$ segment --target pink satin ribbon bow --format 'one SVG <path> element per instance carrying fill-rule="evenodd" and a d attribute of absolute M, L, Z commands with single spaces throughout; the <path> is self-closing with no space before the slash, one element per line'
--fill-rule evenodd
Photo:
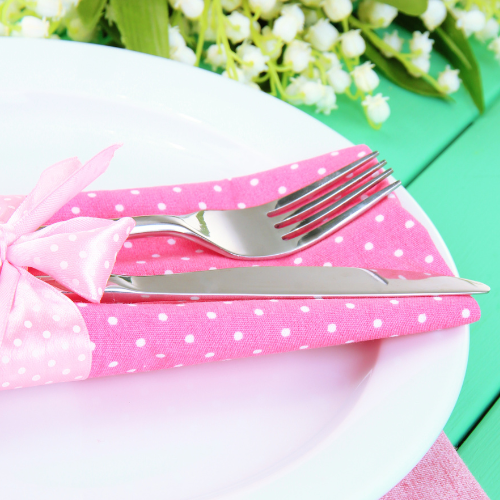
<path fill-rule="evenodd" d="M 89 376 L 92 359 L 92 346 L 85 323 L 75 303 L 54 288 L 31 275 L 26 268 L 33 267 L 51 276 L 58 282 L 90 302 L 99 302 L 119 251 L 135 223 L 132 218 L 124 218 L 115 222 L 98 218 L 80 217 L 50 225 L 38 231 L 57 211 L 106 170 L 119 144 L 106 149 L 82 166 L 78 159 L 72 158 L 53 165 L 43 172 L 34 190 L 25 197 L 0 197 L 1 205 L 7 203 L 5 211 L 0 209 L 0 389 L 7 389 L 84 379 Z"/>

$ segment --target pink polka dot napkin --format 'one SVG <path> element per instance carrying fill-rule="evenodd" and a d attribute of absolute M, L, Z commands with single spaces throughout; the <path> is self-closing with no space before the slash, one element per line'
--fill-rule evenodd
<path fill-rule="evenodd" d="M 253 300 L 226 302 L 151 303 L 135 304 L 78 304 L 95 346 L 90 377 L 154 370 L 293 350 L 314 348 L 448 328 L 479 320 L 480 313 L 476 302 L 469 296 L 443 297 L 331 299 L 323 300 Z M 226 258 L 181 237 L 152 237 L 127 241 L 120 252 L 114 269 L 114 273 L 144 275 L 174 273 L 244 266 L 348 266 L 452 274 L 432 242 L 427 232 L 400 204 L 396 196 L 392 195 L 349 225 L 325 240 L 299 253 L 280 259 L 252 262 Z M 369 153 L 367 146 L 357 146 L 249 176 L 204 183 L 123 190 L 80 193 L 49 222 L 68 219 L 77 215 L 109 218 L 160 213 L 181 214 L 204 209 L 234 209 L 262 204 L 299 188 Z"/>

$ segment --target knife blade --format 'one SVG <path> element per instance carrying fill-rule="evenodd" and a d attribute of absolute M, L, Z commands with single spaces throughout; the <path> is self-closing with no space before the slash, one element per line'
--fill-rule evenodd
<path fill-rule="evenodd" d="M 306 267 L 266 266 L 264 267 L 245 267 L 152 276 L 137 276 L 111 275 L 103 295 L 102 302 L 127 302 L 194 300 L 221 300 L 281 298 L 385 297 L 398 296 L 452 295 L 469 295 L 490 292 L 489 286 L 479 282 L 451 276 L 434 275 L 405 271 L 379 270 L 345 267 Z M 71 293 L 49 277 L 38 277 L 67 293 Z"/>

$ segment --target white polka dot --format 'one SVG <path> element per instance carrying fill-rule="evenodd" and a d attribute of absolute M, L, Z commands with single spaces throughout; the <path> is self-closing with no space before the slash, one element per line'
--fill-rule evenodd
<path fill-rule="evenodd" d="M 73 207 L 71 210 L 74 215 L 75 213 L 75 215 L 80 213 L 80 208 L 78 207 Z"/>
<path fill-rule="evenodd" d="M 64 270 L 68 268 L 68 264 L 67 261 L 61 261 L 60 264 L 61 269 L 63 269 Z"/>
<path fill-rule="evenodd" d="M 109 363 L 108 367 L 112 368 L 117 366 L 118 364 L 118 362 L 116 361 L 111 361 L 113 362 Z"/>
<path fill-rule="evenodd" d="M 81 362 L 85 360 L 86 358 L 85 354 L 80 354 L 77 359 L 79 360 L 77 361 L 81 361 Z"/>
<path fill-rule="evenodd" d="M 106 261 L 104 262 L 104 266 L 107 270 L 110 266 L 110 265 L 109 261 Z"/>
<path fill-rule="evenodd" d="M 185 342 L 188 343 L 193 343 L 194 341 L 194 335 L 190 334 L 188 334 L 185 338 Z"/>
<path fill-rule="evenodd" d="M 300 309 L 302 312 L 306 313 L 310 311 L 309 307 L 307 306 L 301 306 Z"/>
<path fill-rule="evenodd" d="M 57 315 L 53 315 L 52 318 L 55 322 L 59 322 L 61 318 L 59 318 L 61 317 Z"/>
<path fill-rule="evenodd" d="M 47 330 L 45 330 L 42 334 L 42 336 L 46 339 L 50 338 L 51 336 L 51 332 Z"/>
<path fill-rule="evenodd" d="M 173 274 L 173 271 L 171 270 L 165 270 L 164 273 L 165 275 L 169 274 Z"/>
<path fill-rule="evenodd" d="M 462 317 L 465 318 L 469 318 L 470 316 L 470 310 L 468 309 L 464 309 L 462 312 Z"/>
<path fill-rule="evenodd" d="M 117 204 L 115 207 L 116 211 L 121 212 L 124 210 L 124 206 L 120 204 Z"/>
<path fill-rule="evenodd" d="M 221 192 L 222 190 L 221 186 L 217 185 L 215 185 L 213 189 L 217 192 Z"/>
<path fill-rule="evenodd" d="M 373 243 L 369 242 L 368 241 L 365 245 L 365 250 L 367 250 L 368 251 L 373 249 L 374 247 Z"/>
<path fill-rule="evenodd" d="M 394 253 L 395 256 L 397 257 L 401 257 L 403 254 L 403 250 L 399 249 L 397 249 Z"/>
<path fill-rule="evenodd" d="M 337 151 L 335 151 L 331 153 L 331 156 L 338 156 L 339 154 L 339 152 Z"/>
<path fill-rule="evenodd" d="M 258 354 L 262 353 L 262 349 L 256 349 L 258 350 L 254 350 L 253 353 L 254 354 Z"/>
<path fill-rule="evenodd" d="M 73 234 L 72 234 L 70 235 L 69 235 L 68 239 L 73 242 L 77 240 L 77 236 Z"/>
<path fill-rule="evenodd" d="M 243 333 L 239 331 L 238 331 L 234 333 L 234 340 L 238 341 L 242 339 L 243 337 Z"/>
<path fill-rule="evenodd" d="M 24 374 L 26 372 L 26 368 L 22 367 L 20 369 L 19 367 L 18 373 L 20 374 Z"/>
<path fill-rule="evenodd" d="M 375 319 L 373 323 L 373 326 L 376 328 L 380 328 L 382 325 L 382 320 L 378 319 Z"/>
<path fill-rule="evenodd" d="M 346 303 L 346 307 L 349 309 L 354 309 L 355 307 L 355 305 L 351 303 Z"/>
<path fill-rule="evenodd" d="M 346 175 L 347 180 L 348 179 L 353 177 L 354 175 L 354 173 L 350 173 Z M 339 198 L 337 199 L 340 199 L 340 195 Z"/>
<path fill-rule="evenodd" d="M 354 343 L 354 340 L 349 340 L 344 343 L 346 344 Z"/>
<path fill-rule="evenodd" d="M 54 360 L 49 360 L 48 365 L 50 367 L 54 367 L 56 365 L 56 361 Z"/>
<path fill-rule="evenodd" d="M 395 305 L 399 304 L 399 301 L 394 299 L 389 301 L 391 302 L 390 303 Z"/>
<path fill-rule="evenodd" d="M 62 374 L 65 375 L 69 374 L 70 373 L 70 369 L 69 368 L 65 368 L 67 369 L 62 370 Z"/>
<path fill-rule="evenodd" d="M 100 286 L 97 290 L 99 296 L 102 296 L 103 292 L 102 288 Z"/>
<path fill-rule="evenodd" d="M 250 180 L 250 185 L 253 186 L 257 186 L 259 182 L 259 180 L 255 178 Z"/>
<path fill-rule="evenodd" d="M 118 242 L 119 238 L 119 235 L 117 234 L 116 233 L 113 237 L 113 241 L 116 242 Z"/>
<path fill-rule="evenodd" d="M 432 263 L 434 259 L 432 255 L 429 255 L 425 257 L 425 262 L 428 263 Z"/>
<path fill-rule="evenodd" d="M 442 297 L 436 296 L 434 297 L 433 297 L 435 301 L 442 301 Z"/>
<path fill-rule="evenodd" d="M 377 215 L 375 218 L 375 221 L 378 222 L 382 222 L 384 220 L 384 216 L 380 214 L 381 215 Z"/>
<path fill-rule="evenodd" d="M 195 300 L 193 301 L 199 300 L 199 297 L 195 296 L 190 297 L 190 300 Z"/>
<path fill-rule="evenodd" d="M 165 354 L 158 353 L 160 354 L 156 354 L 156 357 L 159 358 L 165 358 Z"/>
<path fill-rule="evenodd" d="M 11 384 L 8 382 L 4 382 L 3 384 L 2 382 L 2 387 L 4 387 L 4 388 L 9 386 Z"/>
<path fill-rule="evenodd" d="M 159 210 L 165 210 L 166 208 L 166 207 L 165 203 L 158 203 L 158 205 L 157 205 Z"/>
<path fill-rule="evenodd" d="M 96 347 L 96 344 L 94 342 L 90 342 L 90 345 L 89 343 L 91 351 L 94 351 Z"/>
<path fill-rule="evenodd" d="M 10 358 L 8 356 L 4 355 L 1 359 L 2 363 L 6 364 L 10 362 Z"/>
<path fill-rule="evenodd" d="M 332 267 L 332 264 L 329 262 L 327 262 L 323 264 L 323 267 Z"/>
<path fill-rule="evenodd" d="M 204 356 L 207 358 L 213 357 L 214 355 L 215 354 L 211 352 L 209 353 L 208 353 Z"/>
<path fill-rule="evenodd" d="M 357 156 L 361 158 L 362 157 L 366 156 L 367 153 L 364 151 L 362 151 L 358 153 Z"/>
<path fill-rule="evenodd" d="M 85 258 L 87 257 L 87 253 L 84 251 L 80 251 L 79 253 L 79 257 L 81 258 Z"/>
<path fill-rule="evenodd" d="M 237 206 L 239 209 L 243 209 L 247 207 L 246 206 L 245 203 L 238 203 Z"/>
<path fill-rule="evenodd" d="M 281 194 L 285 194 L 287 190 L 287 188 L 283 186 L 282 186 L 278 188 L 278 193 Z"/>
<path fill-rule="evenodd" d="M 161 321 L 166 321 L 168 318 L 167 314 L 163 313 L 161 313 L 158 315 L 158 319 Z"/>
<path fill-rule="evenodd" d="M 415 225 L 414 221 L 410 220 L 408 220 L 407 222 L 406 220 L 405 227 L 409 229 L 413 227 Z"/>
<path fill-rule="evenodd" d="M 78 325 L 74 325 L 73 328 L 73 332 L 76 333 L 80 333 L 81 329 L 82 328 Z"/>
<path fill-rule="evenodd" d="M 139 195 L 140 193 L 140 191 L 138 190 L 131 190 L 130 193 L 134 195 Z"/>
<path fill-rule="evenodd" d="M 108 319 L 108 323 L 113 326 L 117 325 L 118 321 L 119 320 L 115 317 L 109 317 Z"/>
<path fill-rule="evenodd" d="M 198 202 L 200 203 L 198 205 L 201 210 L 206 210 L 207 208 L 207 207 L 206 203 L 202 202 Z"/>
<path fill-rule="evenodd" d="M 293 164 L 289 167 L 293 170 L 294 170 L 298 168 L 299 166 L 296 162 L 295 164 Z"/>
<path fill-rule="evenodd" d="M 420 314 L 418 317 L 418 321 L 421 323 L 424 323 L 425 322 L 427 318 L 425 314 Z"/>
<path fill-rule="evenodd" d="M 202 249 L 198 249 L 194 251 L 197 253 L 204 253 Z"/>
<path fill-rule="evenodd" d="M 132 248 L 133 244 L 130 242 L 125 242 L 123 246 L 126 248 Z"/>
<path fill-rule="evenodd" d="M 141 265 L 146 263 L 146 261 L 140 260 L 141 261 L 136 261 L 137 264 L 141 264 Z"/>
<path fill-rule="evenodd" d="M 324 175 L 326 173 L 326 169 L 325 168 L 321 168 L 318 170 L 318 174 L 320 175 Z"/>
<path fill-rule="evenodd" d="M 171 238 L 167 240 L 167 243 L 170 245 L 174 245 L 176 244 L 176 240 Z"/>
<path fill-rule="evenodd" d="M 50 247 L 51 252 L 55 252 L 58 251 L 58 247 L 59 248 L 57 244 L 52 244 Z"/>
<path fill-rule="evenodd" d="M 291 332 L 292 331 L 288 328 L 284 328 L 281 330 L 281 334 L 283 337 L 287 337 L 290 336 Z"/>
<path fill-rule="evenodd" d="M 152 258 L 159 258 L 160 256 L 160 254 L 152 254 Z"/>
<path fill-rule="evenodd" d="M 126 373 L 132 373 L 136 371 L 136 369 L 131 369 L 126 371 L 128 372 Z"/>
<path fill-rule="evenodd" d="M 334 243 L 341 243 L 343 241 L 343 237 L 341 236 L 337 236 L 339 237 L 336 237 L 334 241 L 336 242 Z"/>
<path fill-rule="evenodd" d="M 306 349 L 310 346 L 306 345 L 304 346 L 300 346 L 299 349 L 301 350 Z"/>
<path fill-rule="evenodd" d="M 296 258 L 294 261 L 294 264 L 298 265 L 301 264 L 303 259 L 299 257 L 300 258 Z"/>
<path fill-rule="evenodd" d="M 398 275 L 398 278 L 402 280 L 406 280 L 407 278 L 406 277 L 402 275 Z"/>
<path fill-rule="evenodd" d="M 33 262 L 34 260 L 35 265 L 39 265 L 41 262 L 41 261 L 40 257 L 34 257 Z"/>
<path fill-rule="evenodd" d="M 88 193 L 87 196 L 91 198 L 95 198 L 96 197 L 96 193 Z"/>
<path fill-rule="evenodd" d="M 146 343 L 146 340 L 143 338 L 139 338 L 136 342 L 136 346 L 139 347 L 144 347 Z"/>
<path fill-rule="evenodd" d="M 32 327 L 32 322 L 28 320 L 24 322 L 24 326 L 29 329 Z"/>
<path fill-rule="evenodd" d="M 80 376 L 76 376 L 75 379 L 75 380 L 79 380 L 83 378 L 83 376 L 79 375 Z"/>
<path fill-rule="evenodd" d="M 336 330 L 336 324 L 329 324 L 327 328 L 327 329 L 329 333 L 334 333 Z"/>
<path fill-rule="evenodd" d="M 174 187 L 173 190 L 174 192 L 179 193 L 183 190 L 179 187 Z"/>
<path fill-rule="evenodd" d="M 39 375 L 35 375 L 32 377 L 32 381 L 36 381 L 40 380 L 41 376 Z"/>
<path fill-rule="evenodd" d="M 261 316 L 265 313 L 260 309 L 255 309 L 254 312 L 257 316 Z"/>

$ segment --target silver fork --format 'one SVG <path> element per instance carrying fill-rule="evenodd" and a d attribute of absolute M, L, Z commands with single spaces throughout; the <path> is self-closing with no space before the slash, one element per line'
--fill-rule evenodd
<path fill-rule="evenodd" d="M 384 160 L 354 175 L 355 170 L 360 169 L 377 156 L 379 152 L 374 152 L 286 196 L 259 206 L 235 210 L 204 210 L 186 215 L 154 215 L 133 217 L 137 223 L 129 237 L 177 235 L 197 242 L 219 253 L 232 258 L 250 260 L 276 258 L 294 253 L 314 244 L 335 232 L 359 216 L 401 185 L 399 180 L 372 194 L 342 212 L 339 211 L 377 185 L 393 173 L 392 169 L 376 174 L 386 164 Z M 338 185 L 339 180 L 347 179 L 342 184 Z"/>

